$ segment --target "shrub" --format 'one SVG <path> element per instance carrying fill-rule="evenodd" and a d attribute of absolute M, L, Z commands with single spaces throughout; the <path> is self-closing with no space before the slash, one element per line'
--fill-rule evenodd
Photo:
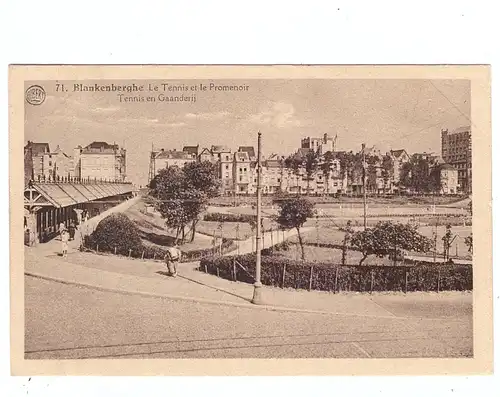
<path fill-rule="evenodd" d="M 143 248 L 142 242 L 136 226 L 127 216 L 122 213 L 116 213 L 104 218 L 97 226 L 94 232 L 86 238 L 85 244 L 93 248 L 98 246 L 100 251 L 110 252 L 114 252 L 116 247 L 116 253 L 126 255 L 128 255 L 130 249 L 138 252 L 142 252 Z"/>
<path fill-rule="evenodd" d="M 203 219 L 204 221 L 227 222 L 233 222 L 248 223 L 256 221 L 256 215 L 248 214 L 242 214 L 220 213 L 206 213 Z"/>
<path fill-rule="evenodd" d="M 279 256 L 263 256 L 261 258 L 261 282 L 265 285 L 284 288 L 311 289 L 326 291 L 357 291 L 361 292 L 380 291 L 419 291 L 472 290 L 472 265 L 457 265 L 420 263 L 410 266 L 363 266 L 339 265 L 328 263 L 311 263 L 293 260 Z M 200 270 L 213 274 L 217 274 L 222 278 L 250 283 L 254 282 L 256 254 L 247 254 L 239 256 L 235 256 L 203 258 L 200 262 Z"/>

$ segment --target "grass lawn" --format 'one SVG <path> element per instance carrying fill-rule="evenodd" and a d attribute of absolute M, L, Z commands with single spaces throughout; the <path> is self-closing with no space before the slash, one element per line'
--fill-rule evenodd
<path fill-rule="evenodd" d="M 416 204 L 427 205 L 435 203 L 437 205 L 444 205 L 458 202 L 464 199 L 464 197 L 452 197 L 446 196 L 426 197 L 408 196 L 376 197 L 367 197 L 367 203 L 373 203 L 394 205 L 403 204 Z M 210 200 L 210 204 L 215 205 L 234 205 L 236 201 L 236 205 L 250 205 L 256 203 L 256 196 L 237 196 L 236 198 L 227 196 L 222 196 Z M 353 197 L 343 196 L 337 198 L 333 197 L 311 196 L 307 198 L 316 204 L 325 203 L 362 203 L 362 197 Z M 262 199 L 263 205 L 269 205 L 273 202 L 273 197 L 268 197 L 264 196 Z"/>
<path fill-rule="evenodd" d="M 334 225 L 324 222 L 319 225 L 318 231 L 314 230 L 303 234 L 303 242 L 311 244 L 315 244 L 318 242 L 321 244 L 341 244 L 345 233 L 334 227 Z M 471 234 L 472 230 L 470 226 L 457 226 L 452 228 L 452 233 L 457 236 L 454 241 L 451 248 L 450 256 L 456 256 L 460 258 L 471 258 L 471 254 L 468 252 L 468 248 L 465 244 L 465 238 Z M 442 252 L 443 248 L 442 238 L 446 231 L 444 226 L 437 227 L 437 246 L 438 252 Z M 436 227 L 426 226 L 419 227 L 419 232 L 423 235 L 432 239 Z M 311 255 L 315 256 L 314 250 L 327 250 L 328 253 L 329 248 L 313 247 L 308 247 L 311 251 Z M 288 240 L 298 244 L 298 237 L 295 236 Z M 360 230 L 360 228 L 356 226 L 355 230 Z M 308 226 L 315 226 L 314 223 Z M 356 253 L 357 257 L 360 255 Z"/>
<path fill-rule="evenodd" d="M 340 264 L 342 259 L 342 254 L 341 250 L 321 247 L 305 246 L 305 257 L 307 261 L 318 262 L 330 262 Z M 368 256 L 366 260 L 362 263 L 365 265 L 377 265 L 382 266 L 393 265 L 393 262 L 387 258 L 378 258 L 375 256 Z M 280 254 L 291 259 L 299 260 L 301 257 L 301 252 L 299 244 L 296 244 L 291 246 L 290 250 L 286 251 L 279 251 Z M 346 262 L 347 264 L 358 265 L 362 257 L 361 253 L 354 251 L 348 251 Z"/>
<path fill-rule="evenodd" d="M 165 228 L 165 222 L 158 213 L 147 213 L 145 204 L 140 201 L 139 202 L 125 211 L 124 214 L 128 216 L 134 223 L 139 230 L 146 233 L 155 235 L 175 237 L 175 231 Z M 190 233 L 186 239 L 187 242 L 181 246 L 181 250 L 186 252 L 188 251 L 208 248 L 212 248 L 212 238 L 198 234 L 195 235 L 195 240 L 191 243 L 189 241 Z M 164 247 L 163 245 L 159 245 L 152 241 L 143 238 L 142 240 L 145 245 L 153 247 Z"/>

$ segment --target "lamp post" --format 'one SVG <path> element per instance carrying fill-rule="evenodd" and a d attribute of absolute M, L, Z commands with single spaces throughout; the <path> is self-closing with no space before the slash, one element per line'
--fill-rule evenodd
<path fill-rule="evenodd" d="M 261 290 L 262 286 L 261 279 L 261 249 L 260 251 L 261 243 L 261 134 L 259 131 L 258 136 L 258 145 L 257 168 L 257 214 L 256 237 L 256 273 L 255 277 L 254 290 L 252 302 L 254 304 L 263 304 L 262 299 Z"/>

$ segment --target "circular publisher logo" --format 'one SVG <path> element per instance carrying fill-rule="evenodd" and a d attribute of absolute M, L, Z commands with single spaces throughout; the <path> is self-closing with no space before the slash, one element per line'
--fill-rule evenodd
<path fill-rule="evenodd" d="M 36 85 L 31 85 L 26 91 L 26 100 L 29 104 L 34 105 L 41 105 L 44 101 L 46 97 L 46 94 L 44 89 L 40 86 Z"/>

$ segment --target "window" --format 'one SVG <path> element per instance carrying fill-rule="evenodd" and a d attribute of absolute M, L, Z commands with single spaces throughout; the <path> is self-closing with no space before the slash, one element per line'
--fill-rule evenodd
<path fill-rule="evenodd" d="M 226 165 L 226 170 L 230 169 L 229 168 L 229 165 Z"/>
<path fill-rule="evenodd" d="M 248 171 L 247 170 L 246 166 L 244 169 L 244 172 Z"/>
<path fill-rule="evenodd" d="M 242 177 L 240 174 L 239 179 L 239 181 L 242 182 Z"/>
<path fill-rule="evenodd" d="M 277 182 L 280 183 L 281 181 L 281 179 L 279 178 L 277 178 Z"/>
<path fill-rule="evenodd" d="M 49 162 L 49 166 L 52 166 L 52 162 L 50 160 Z"/>

